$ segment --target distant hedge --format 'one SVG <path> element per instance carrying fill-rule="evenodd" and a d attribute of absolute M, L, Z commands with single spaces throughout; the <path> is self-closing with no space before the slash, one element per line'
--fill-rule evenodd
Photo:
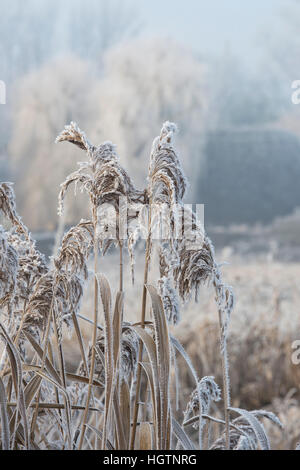
<path fill-rule="evenodd" d="M 270 130 L 245 130 L 241 131 L 221 131 L 208 134 L 205 150 L 205 158 L 201 168 L 197 193 L 197 203 L 205 203 L 205 223 L 211 224 L 228 225 L 234 223 L 270 222 L 277 216 L 282 216 L 291 213 L 295 207 L 300 206 L 300 140 L 295 136 L 284 131 Z"/>

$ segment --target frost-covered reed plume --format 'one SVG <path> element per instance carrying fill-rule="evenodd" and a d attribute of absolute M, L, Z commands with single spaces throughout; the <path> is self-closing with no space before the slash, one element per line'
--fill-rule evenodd
<path fill-rule="evenodd" d="M 49 263 L 39 252 L 29 232 L 17 212 L 12 184 L 0 183 L 0 209 L 6 224 L 0 228 L 0 337 L 5 346 L 0 366 L 1 449 L 143 449 L 269 449 L 270 444 L 262 423 L 265 417 L 280 427 L 280 422 L 272 413 L 262 410 L 249 411 L 231 407 L 227 344 L 230 317 L 234 306 L 232 289 L 225 284 L 212 245 L 195 213 L 184 204 L 187 182 L 173 142 L 177 127 L 167 121 L 152 146 L 146 189 L 138 190 L 121 164 L 114 145 L 109 142 L 94 146 L 74 122 L 64 128 L 56 142 L 70 142 L 86 152 L 88 158 L 62 183 L 59 195 L 59 215 L 63 212 L 66 193 L 73 183 L 89 196 L 91 220 L 81 220 L 64 234 L 58 250 Z M 214 288 L 219 325 L 220 356 L 223 372 L 222 390 L 211 376 L 201 378 L 183 347 L 173 335 L 172 325 L 178 324 L 184 313 L 186 303 L 197 299 L 208 284 Z M 140 320 L 134 324 L 126 320 L 128 307 L 124 290 L 124 248 L 128 250 L 133 275 L 135 247 L 141 238 L 145 238 L 144 275 L 141 297 Z M 108 256 L 109 247 L 119 250 L 120 263 L 116 268 L 120 282 L 112 288 L 106 276 L 100 272 L 102 256 Z M 73 372 L 67 369 L 65 360 L 66 326 L 73 332 L 80 359 Z M 81 302 L 87 285 L 91 280 L 94 285 L 93 322 L 81 314 Z M 194 382 L 189 400 L 181 385 L 182 368 L 178 366 L 178 355 L 183 360 Z M 156 286 L 149 283 L 149 272 L 157 253 L 159 262 L 159 271 Z M 82 321 L 92 322 L 92 332 L 89 345 L 85 344 L 82 332 Z M 103 309 L 103 323 L 99 324 L 99 304 Z"/>
<path fill-rule="evenodd" d="M 16 250 L 13 247 L 8 241 L 6 233 L 2 227 L 0 227 L 0 290 L 0 305 L 4 305 L 10 301 L 13 300 L 16 288 L 16 283 L 18 268 L 18 258 Z"/>

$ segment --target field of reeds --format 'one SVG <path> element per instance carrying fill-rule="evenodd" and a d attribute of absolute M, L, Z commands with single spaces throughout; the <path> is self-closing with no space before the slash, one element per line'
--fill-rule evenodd
<path fill-rule="evenodd" d="M 12 184 L 0 183 L 0 208 L 3 218 L 0 234 L 0 332 L 2 347 L 0 374 L 1 449 L 49 449 L 53 450 L 108 449 L 267 450 L 271 448 L 296 448 L 300 433 L 297 428 L 299 371 L 291 362 L 291 345 L 299 331 L 299 324 L 295 324 L 294 309 L 299 302 L 296 265 L 285 268 L 278 263 L 241 265 L 237 259 L 229 267 L 217 261 L 213 245 L 191 207 L 183 204 L 187 183 L 174 144 L 175 124 L 166 122 L 151 148 L 148 178 L 144 190 L 138 190 L 121 164 L 115 148 L 109 141 L 95 147 L 73 122 L 56 139 L 78 145 L 88 157 L 62 184 L 59 196 L 59 215 L 64 213 L 64 199 L 71 185 L 88 195 L 90 203 L 90 220 L 81 220 L 64 234 L 58 248 L 48 263 L 37 249 L 29 231 L 18 214 Z"/>

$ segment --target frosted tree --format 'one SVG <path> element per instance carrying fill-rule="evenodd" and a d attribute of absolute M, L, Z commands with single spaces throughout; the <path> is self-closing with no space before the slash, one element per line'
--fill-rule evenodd
<path fill-rule="evenodd" d="M 72 52 L 85 58 L 99 59 L 103 51 L 123 38 L 135 34 L 138 29 L 139 23 L 138 8 L 134 0 L 124 3 L 117 0 L 66 0 L 62 1 L 58 0 L 26 0 L 26 3 L 22 0 L 0 0 L 0 41 L 1 63 L 1 79 L 13 80 L 25 73 L 56 56 Z"/>
<path fill-rule="evenodd" d="M 46 104 L 62 77 L 62 71 L 55 78 L 56 68 L 53 64 L 54 58 L 66 58 L 66 65 L 70 64 L 66 56 L 75 55 L 95 63 L 101 70 L 103 52 L 118 41 L 136 34 L 139 24 L 138 8 L 135 0 L 124 2 L 117 0 L 42 0 L 0 0 L 0 79 L 7 83 L 7 105 L 0 107 L 0 161 L 0 165 L 2 180 L 9 171 L 10 161 L 8 149 L 10 137 L 13 133 L 13 139 L 17 138 L 24 147 L 23 151 L 13 149 L 13 158 L 20 156 L 22 165 L 31 157 L 28 169 L 33 174 L 32 179 L 41 177 L 39 169 L 36 173 L 31 169 L 37 151 L 48 153 L 47 146 L 43 149 L 42 144 L 43 136 L 53 125 L 53 104 L 49 104 L 51 117 L 46 116 Z M 74 106 L 77 116 L 67 112 L 66 120 L 81 118 L 84 114 L 78 104 L 86 91 L 79 84 L 81 73 L 78 78 L 74 77 L 74 87 L 70 86 L 74 93 L 78 85 L 81 97 L 74 97 Z M 16 81 L 24 93 L 16 112 L 23 118 L 11 121 L 11 103 L 16 101 Z M 25 116 L 28 109 L 30 119 L 35 113 L 36 132 L 32 129 L 24 137 L 22 133 L 23 126 L 27 131 L 30 124 Z M 66 98 L 62 98 L 57 106 L 64 109 L 64 104 L 70 97 L 66 86 Z M 72 80 L 72 66 L 68 71 L 66 66 L 66 76 L 65 85 Z M 37 69 L 46 67 L 40 76 L 39 81 Z M 23 77 L 34 72 L 30 80 Z M 27 199 L 28 186 L 26 191 L 22 193 Z M 60 127 L 53 128 L 55 135 Z M 51 159 L 45 163 L 45 169 L 50 163 Z M 48 192 L 48 196 L 51 202 L 53 197 Z M 14 171 L 9 173 L 14 180 Z M 65 164 L 66 158 L 61 164 L 61 169 Z M 25 180 L 30 177 L 25 172 Z M 27 149 L 33 154 L 27 155 Z M 77 73 L 76 65 L 73 74 Z M 31 146 L 27 145 L 31 138 Z M 33 153 L 29 146 L 34 147 Z M 88 86 L 88 76 L 85 84 Z M 26 183 L 22 180 L 22 187 Z M 57 163 L 54 157 L 54 166 Z M 55 206 L 53 201 L 53 212 Z"/>
<path fill-rule="evenodd" d="M 213 129 L 232 129 L 250 126 L 262 126 L 267 123 L 273 122 L 278 116 L 278 101 L 276 98 L 277 87 L 264 74 L 259 67 L 253 71 L 240 61 L 234 54 L 229 51 L 224 51 L 221 56 L 211 60 L 209 69 L 211 101 L 210 114 L 210 127 Z"/>
<path fill-rule="evenodd" d="M 56 208 L 56 195 L 60 182 L 68 174 L 70 167 L 74 167 L 74 153 L 67 148 L 62 148 L 54 144 L 54 137 L 63 126 L 65 122 L 71 119 L 77 119 L 89 128 L 91 119 L 95 116 L 88 97 L 88 90 L 94 86 L 93 74 L 86 62 L 74 57 L 70 57 L 60 60 L 55 60 L 25 78 L 18 88 L 15 98 L 15 105 L 13 115 L 13 128 L 11 142 L 9 150 L 12 157 L 12 164 L 17 184 L 16 191 L 22 214 L 26 221 L 30 221 L 30 226 L 34 229 L 44 228 L 52 230 L 57 221 Z"/>
<path fill-rule="evenodd" d="M 118 143 L 118 152 L 124 165 L 133 173 L 139 185 L 145 175 L 145 162 L 152 139 L 160 123 L 170 116 L 177 120 L 181 133 L 181 148 L 187 156 L 184 162 L 186 173 L 191 177 L 196 176 L 197 165 L 201 162 L 207 104 L 205 81 L 206 67 L 184 49 L 169 41 L 156 40 L 148 41 L 136 40 L 110 50 L 105 57 L 101 79 L 95 67 L 75 57 L 56 59 L 27 76 L 20 83 L 15 98 L 15 107 L 13 115 L 13 129 L 10 148 L 14 169 L 17 173 L 17 195 L 22 214 L 31 227 L 52 229 L 57 221 L 55 207 L 58 184 L 70 171 L 74 164 L 74 159 L 68 149 L 53 146 L 53 138 L 65 122 L 75 120 L 87 129 L 94 141 L 110 140 Z M 73 202 L 68 214 L 76 215 L 75 206 Z M 34 204 L 36 211 L 31 211 Z"/>
<path fill-rule="evenodd" d="M 300 80 L 299 67 L 299 63 L 300 41 L 298 32 L 300 24 L 300 4 L 299 0 L 286 0 L 278 11 L 278 17 L 276 22 L 273 22 L 267 27 L 268 35 L 265 29 L 261 33 L 260 37 L 264 53 L 263 59 L 265 74 L 268 74 L 269 82 L 269 86 L 272 90 L 274 103 L 277 103 L 279 111 L 276 126 L 299 135 L 300 135 L 300 107 L 292 102 L 292 95 L 296 92 L 299 98 L 299 84 L 295 84 L 298 90 L 292 88 L 292 84 L 296 81 Z"/>

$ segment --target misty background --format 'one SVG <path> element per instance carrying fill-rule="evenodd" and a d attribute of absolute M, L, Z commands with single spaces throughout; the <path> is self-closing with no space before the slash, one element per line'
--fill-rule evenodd
<path fill-rule="evenodd" d="M 177 137 L 177 145 L 191 187 L 185 202 L 205 204 L 205 225 L 217 245 L 231 244 L 234 248 L 246 251 L 252 248 L 272 252 L 286 259 L 300 257 L 300 107 L 291 103 L 292 82 L 300 78 L 300 2 L 295 0 L 255 0 L 250 2 L 210 0 L 119 1 L 111 0 L 0 0 L 0 79 L 5 81 L 7 89 L 7 105 L 0 105 L 0 181 L 14 181 L 19 213 L 33 232 L 54 232 L 58 226 L 57 197 L 60 184 L 85 156 L 73 146 L 53 144 L 57 135 L 71 120 L 77 122 L 95 144 L 110 140 L 115 143 L 122 163 L 129 171 L 138 187 L 143 188 L 151 145 L 165 120 L 177 122 L 180 131 Z M 71 196 L 67 202 L 68 224 L 86 216 L 86 200 L 80 195 L 75 199 Z M 293 254 L 287 249 L 293 245 Z"/>

